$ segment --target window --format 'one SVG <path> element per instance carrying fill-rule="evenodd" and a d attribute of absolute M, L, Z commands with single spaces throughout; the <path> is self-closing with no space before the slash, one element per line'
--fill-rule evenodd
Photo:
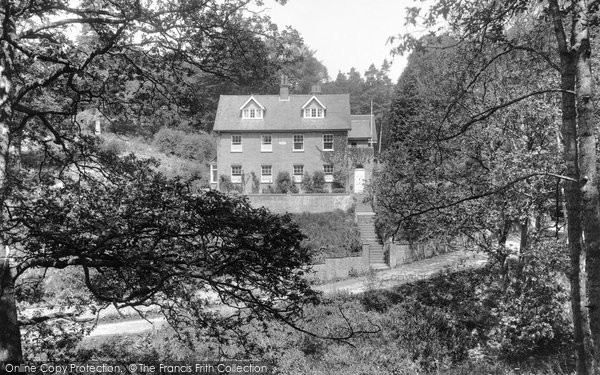
<path fill-rule="evenodd" d="M 323 150 L 326 151 L 333 151 L 333 141 L 334 139 L 333 134 L 324 134 L 323 137 Z"/>
<path fill-rule="evenodd" d="M 232 165 L 231 168 L 231 179 L 232 183 L 241 183 L 242 181 L 242 169 L 241 165 Z"/>
<path fill-rule="evenodd" d="M 262 135 L 261 140 L 261 152 L 272 152 L 272 136 L 270 135 Z"/>
<path fill-rule="evenodd" d="M 324 166 L 323 164 L 323 169 L 325 176 L 325 182 L 333 182 L 333 165 L 329 164 L 325 164 Z"/>
<path fill-rule="evenodd" d="M 324 118 L 324 112 L 323 108 L 318 108 L 314 107 L 316 108 L 308 108 L 304 109 L 304 117 L 307 118 Z"/>
<path fill-rule="evenodd" d="M 293 151 L 302 151 L 304 150 L 303 135 L 293 135 Z"/>
<path fill-rule="evenodd" d="M 272 181 L 272 166 L 270 165 L 262 165 L 261 168 L 261 183 L 271 183 Z"/>
<path fill-rule="evenodd" d="M 242 118 L 245 119 L 262 119 L 263 117 L 263 111 L 262 109 L 252 108 L 244 108 L 242 112 Z"/>
<path fill-rule="evenodd" d="M 301 182 L 304 174 L 304 166 L 302 165 L 293 165 L 293 178 L 294 182 Z"/>
<path fill-rule="evenodd" d="M 210 167 L 210 182 L 213 183 L 217 183 L 218 181 L 218 173 L 217 166 L 213 164 L 211 164 Z"/>
<path fill-rule="evenodd" d="M 240 135 L 232 135 L 231 138 L 231 152 L 242 152 L 242 136 Z"/>

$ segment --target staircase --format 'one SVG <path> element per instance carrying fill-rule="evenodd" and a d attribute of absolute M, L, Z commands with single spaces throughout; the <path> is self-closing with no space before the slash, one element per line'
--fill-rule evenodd
<path fill-rule="evenodd" d="M 385 256 L 383 246 L 379 241 L 375 231 L 374 219 L 375 215 L 370 205 L 363 203 L 364 197 L 359 195 L 357 198 L 357 202 L 355 214 L 360 233 L 361 241 L 362 245 L 369 244 L 369 259 L 370 267 L 374 269 L 384 269 L 388 268 L 385 260 Z"/>

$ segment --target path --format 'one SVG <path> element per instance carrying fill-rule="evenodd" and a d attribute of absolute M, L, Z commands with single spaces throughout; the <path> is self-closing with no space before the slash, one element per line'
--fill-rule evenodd
<path fill-rule="evenodd" d="M 382 289 L 387 289 L 399 285 L 430 277 L 444 269 L 449 267 L 454 269 L 478 267 L 486 263 L 486 258 L 483 254 L 464 252 L 466 251 L 456 251 L 427 259 L 397 266 L 396 268 L 383 270 L 375 273 L 373 276 L 364 276 L 321 285 L 315 288 L 327 294 L 338 292 L 348 292 L 352 294 L 357 294 L 365 291 L 369 288 Z"/>
<path fill-rule="evenodd" d="M 370 276 L 364 276 L 316 286 L 315 289 L 319 290 L 326 294 L 341 292 L 348 292 L 352 294 L 362 293 L 370 288 L 385 289 L 418 280 L 428 278 L 446 268 L 456 269 L 478 267 L 487 263 L 484 255 L 462 251 L 458 251 L 437 256 L 432 258 L 401 265 L 395 268 L 379 271 Z M 111 322 L 99 323 L 89 336 L 99 336 L 123 334 L 132 334 L 150 331 L 166 324 L 164 318 L 158 317 L 147 320 L 142 319 L 119 322 Z"/>

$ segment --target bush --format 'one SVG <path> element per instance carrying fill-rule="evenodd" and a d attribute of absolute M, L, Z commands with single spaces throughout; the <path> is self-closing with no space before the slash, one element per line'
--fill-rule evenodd
<path fill-rule="evenodd" d="M 265 194 L 274 194 L 276 193 L 275 190 L 272 185 L 269 185 L 262 189 L 262 193 Z"/>
<path fill-rule="evenodd" d="M 317 192 L 317 190 L 321 190 L 324 191 L 325 183 L 325 174 L 321 171 L 316 171 L 313 173 L 312 180 L 312 186 L 313 192 Z"/>
<path fill-rule="evenodd" d="M 302 179 L 301 184 L 301 186 L 302 190 L 306 193 L 311 193 L 313 188 L 311 176 L 307 173 L 309 172 L 305 172 Z"/>
<path fill-rule="evenodd" d="M 216 155 L 216 141 L 211 135 L 204 133 L 185 132 L 185 131 L 163 127 L 155 134 L 153 144 L 162 152 L 170 155 L 174 155 L 179 157 L 198 161 L 202 163 L 210 162 Z"/>
<path fill-rule="evenodd" d="M 290 192 L 294 192 L 291 190 L 295 188 L 295 187 L 289 172 L 285 171 L 282 171 L 278 173 L 275 183 L 275 192 L 277 193 L 284 194 Z"/>
<path fill-rule="evenodd" d="M 225 192 L 232 192 L 234 191 L 241 192 L 241 186 L 232 183 L 232 182 L 229 176 L 225 175 L 221 175 L 220 178 L 219 187 L 220 191 Z"/>
<path fill-rule="evenodd" d="M 429 315 L 428 322 L 413 321 L 401 338 L 408 342 L 429 336 L 429 340 L 446 342 L 445 349 L 435 349 L 450 355 L 454 364 L 467 359 L 469 352 L 478 352 L 481 357 L 494 361 L 505 361 L 509 363 L 519 363 L 532 357 L 551 357 L 567 351 L 571 342 L 570 323 L 564 312 L 567 305 L 568 294 L 557 280 L 556 275 L 541 270 L 540 265 L 526 265 L 521 279 L 512 281 L 508 287 L 503 284 L 500 271 L 492 268 L 443 274 L 434 278 L 404 285 L 388 291 L 369 290 L 360 297 L 362 304 L 366 310 L 388 315 L 399 310 L 413 311 L 407 315 Z M 427 327 L 420 327 L 421 324 L 434 325 L 439 333 L 429 332 Z M 422 345 L 422 350 L 414 353 L 425 357 L 427 347 Z M 443 332 L 452 333 L 445 337 Z"/>
<path fill-rule="evenodd" d="M 292 216 L 295 222 L 299 225 L 300 229 L 307 237 L 302 244 L 310 248 L 316 253 L 323 253 L 323 255 L 331 257 L 337 257 L 355 255 L 361 253 L 362 249 L 358 227 L 354 220 L 354 216 L 339 210 L 333 212 L 293 214 Z"/>
<path fill-rule="evenodd" d="M 343 188 L 332 188 L 332 193 L 346 193 L 346 189 L 342 187 Z"/>

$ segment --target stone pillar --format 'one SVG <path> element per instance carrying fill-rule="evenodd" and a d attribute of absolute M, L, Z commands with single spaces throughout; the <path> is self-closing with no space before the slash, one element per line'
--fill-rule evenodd
<path fill-rule="evenodd" d="M 370 245 L 368 244 L 363 244 L 362 247 L 362 262 L 364 266 L 368 269 L 370 266 Z"/>
<path fill-rule="evenodd" d="M 391 241 L 387 241 L 384 245 L 384 250 L 387 250 L 389 255 L 389 264 L 388 264 L 390 268 L 395 268 L 397 265 L 397 251 L 396 247 Z"/>

